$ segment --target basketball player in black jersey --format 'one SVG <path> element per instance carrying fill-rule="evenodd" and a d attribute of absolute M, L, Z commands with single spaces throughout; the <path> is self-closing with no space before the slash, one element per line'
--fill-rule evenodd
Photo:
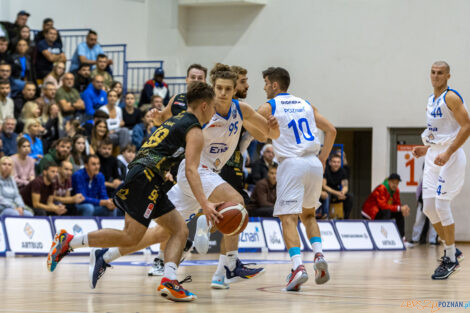
<path fill-rule="evenodd" d="M 124 248 L 134 246 L 140 242 L 146 231 L 151 220 L 155 219 L 161 228 L 170 234 L 165 259 L 165 273 L 158 290 L 162 296 L 175 301 L 193 301 L 198 297 L 183 288 L 177 280 L 176 271 L 188 234 L 188 230 L 184 220 L 167 197 L 167 188 L 165 182 L 165 177 L 169 170 L 183 158 L 186 158 L 186 173 L 191 189 L 209 220 L 216 223 L 221 216 L 215 209 L 217 204 L 209 202 L 204 194 L 198 169 L 203 143 L 201 125 L 207 123 L 215 113 L 214 93 L 212 87 L 202 82 L 196 82 L 188 86 L 187 97 L 188 109 L 164 122 L 142 146 L 135 159 L 129 166 L 129 172 L 124 183 L 113 198 L 116 206 L 125 212 L 125 225 L 123 230 L 103 229 L 80 236 L 74 236 L 62 230 L 55 235 L 47 260 L 48 270 L 53 271 L 62 258 L 74 249 L 85 247 L 120 247 Z M 119 249 L 92 249 L 92 263 L 90 268 L 91 288 L 95 287 L 97 281 L 109 266 L 108 262 Z"/>

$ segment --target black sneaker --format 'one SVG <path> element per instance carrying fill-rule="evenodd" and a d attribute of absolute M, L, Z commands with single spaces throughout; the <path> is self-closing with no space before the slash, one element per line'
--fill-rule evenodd
<path fill-rule="evenodd" d="M 449 257 L 444 256 L 442 261 L 441 263 L 435 271 L 431 278 L 434 280 L 440 280 L 447 279 L 451 274 L 459 269 L 459 263 L 457 258 L 455 262 L 452 262 Z"/>
<path fill-rule="evenodd" d="M 463 261 L 464 260 L 464 256 L 462 251 L 457 248 L 456 247 L 456 251 L 455 256 L 457 260 L 459 263 Z M 444 257 L 444 256 L 440 258 L 439 257 L 438 262 L 442 262 L 442 261 Z"/>

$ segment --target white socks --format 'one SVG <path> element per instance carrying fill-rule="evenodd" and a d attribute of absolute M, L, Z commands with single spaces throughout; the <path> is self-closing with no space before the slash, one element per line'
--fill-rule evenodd
<path fill-rule="evenodd" d="M 302 261 L 301 255 L 300 254 L 296 254 L 296 255 L 291 256 L 291 260 L 293 268 L 293 270 L 295 270 L 299 267 L 298 266 L 303 264 Z"/>
<path fill-rule="evenodd" d="M 169 279 L 172 280 L 177 280 L 176 272 L 177 270 L 177 266 L 176 264 L 172 262 L 169 262 L 164 264 L 164 277 Z"/>
<path fill-rule="evenodd" d="M 238 258 L 238 250 L 234 250 L 236 251 L 231 251 L 226 253 L 226 265 L 230 271 L 234 270 L 236 266 L 236 262 Z"/>
<path fill-rule="evenodd" d="M 456 249 L 455 244 L 451 245 L 445 245 L 445 252 L 446 256 L 450 258 L 451 262 L 456 262 L 456 256 L 455 258 Z"/>
<path fill-rule="evenodd" d="M 69 246 L 73 249 L 84 247 L 88 247 L 88 234 L 84 234 L 86 235 L 76 236 L 74 236 L 71 241 L 70 240 Z"/>
<path fill-rule="evenodd" d="M 158 254 L 158 258 L 162 260 L 164 260 L 164 250 L 160 250 Z"/>
<path fill-rule="evenodd" d="M 109 264 L 110 263 L 120 257 L 121 257 L 121 252 L 120 254 L 119 248 L 115 247 L 111 248 L 109 248 L 108 251 L 105 252 L 103 256 L 104 261 Z"/>
<path fill-rule="evenodd" d="M 217 277 L 224 276 L 225 276 L 226 271 L 225 270 L 225 266 L 227 262 L 226 259 L 227 257 L 224 255 L 219 255 L 219 261 L 218 263 L 216 273 L 215 271 L 214 276 L 219 276 Z"/>

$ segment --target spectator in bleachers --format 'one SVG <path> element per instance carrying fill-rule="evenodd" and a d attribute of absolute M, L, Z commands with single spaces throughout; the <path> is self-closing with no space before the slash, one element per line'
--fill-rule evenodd
<path fill-rule="evenodd" d="M 4 120 L 2 125 L 2 129 L 0 135 L 0 139 L 2 143 L 2 149 L 3 155 L 8 156 L 12 155 L 17 153 L 17 142 L 18 134 L 14 132 L 16 125 L 16 119 L 11 116 L 7 116 Z"/>
<path fill-rule="evenodd" d="M 41 116 L 44 110 L 45 110 L 51 105 L 56 103 L 55 97 L 57 89 L 55 85 L 51 82 L 48 82 L 43 85 L 42 90 L 42 96 L 41 96 L 34 101 L 39 105 L 40 112 Z"/>
<path fill-rule="evenodd" d="M 79 215 L 86 216 L 114 216 L 116 213 L 115 206 L 112 200 L 108 198 L 106 191 L 104 175 L 99 172 L 100 166 L 100 161 L 98 156 L 94 155 L 88 155 L 85 160 L 85 167 L 79 170 L 72 175 L 72 193 L 75 194 L 80 193 L 84 196 L 85 200 L 79 204 L 76 204 L 76 208 Z"/>
<path fill-rule="evenodd" d="M 85 134 L 85 130 L 81 125 L 80 121 L 76 119 L 72 119 L 72 120 L 66 122 L 65 125 L 65 130 L 66 136 L 72 138 L 76 135 L 79 134 L 83 135 Z"/>
<path fill-rule="evenodd" d="M 261 157 L 256 161 L 252 165 L 252 169 L 251 173 L 253 182 L 255 184 L 260 180 L 267 177 L 268 167 L 277 164 L 274 160 L 274 152 L 272 144 L 267 144 L 262 147 L 261 153 Z"/>
<path fill-rule="evenodd" d="M 87 144 L 86 137 L 80 134 L 78 134 L 73 137 L 72 144 L 71 158 L 70 159 L 72 163 L 73 167 L 73 171 L 74 173 L 78 170 L 84 167 L 84 161 L 87 155 Z"/>
<path fill-rule="evenodd" d="M 40 135 L 41 129 L 41 125 L 38 119 L 29 119 L 25 124 L 23 137 L 25 137 L 30 142 L 31 146 L 31 152 L 29 155 L 37 161 L 41 159 L 44 155 L 43 144 Z"/>
<path fill-rule="evenodd" d="M 118 97 L 115 91 L 111 90 L 108 94 L 108 100 L 106 105 L 98 109 L 105 112 L 110 116 L 106 121 L 109 132 L 109 136 L 113 142 L 114 145 L 123 148 L 129 144 L 131 140 L 130 133 L 128 129 L 124 127 L 123 117 L 121 108 L 117 104 Z"/>
<path fill-rule="evenodd" d="M 108 130 L 106 121 L 102 119 L 98 119 L 100 120 L 97 120 L 93 127 L 92 133 L 90 137 L 88 137 L 88 140 L 91 146 L 96 153 L 101 143 L 105 138 L 109 138 L 109 130 Z"/>
<path fill-rule="evenodd" d="M 72 181 L 73 167 L 71 161 L 64 160 L 59 167 L 57 176 L 53 183 L 54 189 L 54 202 L 61 203 L 66 205 L 68 215 L 76 209 L 74 204 L 78 204 L 84 201 L 85 199 L 83 195 L 79 193 L 77 193 L 72 196 Z"/>
<path fill-rule="evenodd" d="M 1 80 L 0 83 L 0 124 L 2 124 L 3 123 L 5 118 L 9 116 L 13 116 L 14 114 L 14 103 L 12 99 L 8 96 L 10 92 L 10 82 L 7 80 Z"/>
<path fill-rule="evenodd" d="M 12 58 L 15 65 L 20 68 L 15 78 L 25 81 L 33 81 L 33 73 L 32 68 L 31 57 L 28 53 L 29 48 L 28 44 L 25 39 L 20 39 L 17 43 L 15 47 L 15 51 L 12 55 Z"/>
<path fill-rule="evenodd" d="M 277 182 L 276 178 L 277 170 L 277 163 L 274 163 L 269 166 L 267 176 L 257 182 L 251 196 L 249 204 L 247 206 L 248 211 L 250 216 L 257 217 L 272 217 L 273 213 L 274 205 L 276 201 L 276 186 Z"/>
<path fill-rule="evenodd" d="M 170 100 L 170 96 L 168 86 L 163 80 L 164 78 L 164 72 L 163 68 L 156 68 L 155 70 L 153 79 L 146 82 L 142 90 L 140 99 L 139 103 L 139 107 L 143 105 L 151 102 L 151 98 L 153 95 L 157 95 L 161 96 L 163 100 L 163 104 L 166 106 Z"/>
<path fill-rule="evenodd" d="M 125 100 L 123 97 L 123 87 L 121 82 L 117 81 L 113 81 L 111 85 L 111 90 L 117 91 L 116 92 L 118 96 L 118 102 L 117 100 L 118 106 L 122 109 L 124 109 L 125 105 Z"/>
<path fill-rule="evenodd" d="M 24 123 L 31 119 L 39 119 L 41 112 L 38 103 L 34 101 L 29 101 L 25 103 L 21 112 L 21 121 Z M 44 130 L 42 128 L 41 132 Z"/>
<path fill-rule="evenodd" d="M 55 103 L 50 105 L 44 110 L 42 116 L 41 114 L 40 120 L 42 124 L 45 129 L 45 131 L 42 136 L 43 142 L 45 147 L 45 151 L 51 147 L 53 143 L 61 137 L 65 136 L 64 122 L 58 105 Z"/>
<path fill-rule="evenodd" d="M 9 53 L 8 52 L 8 40 L 4 37 L 0 37 L 0 61 L 3 61 L 11 65 L 13 65 L 14 64 L 13 59 Z"/>
<path fill-rule="evenodd" d="M 20 32 L 21 27 L 26 25 L 29 17 L 30 15 L 29 13 L 23 10 L 22 10 L 17 13 L 17 15 L 16 19 L 14 23 L 6 22 L 1 22 L 4 26 L 8 33 L 9 40 L 11 41 L 18 37 Z"/>
<path fill-rule="evenodd" d="M 42 30 L 35 34 L 34 41 L 36 44 L 42 40 L 45 39 L 45 34 L 47 31 L 49 29 L 54 27 L 54 22 L 52 18 L 45 18 L 43 21 L 42 26 Z M 56 42 L 62 46 L 63 46 L 60 34 L 58 31 L 58 35 L 56 41 Z"/>
<path fill-rule="evenodd" d="M 106 120 L 110 116 L 105 112 L 97 109 L 93 115 L 93 119 L 89 120 L 82 124 L 82 128 L 84 129 L 84 135 L 86 135 L 89 141 L 91 138 L 94 126 L 98 121 L 99 120 Z"/>
<path fill-rule="evenodd" d="M 324 190 L 322 190 L 320 195 L 320 199 L 319 200 L 321 204 L 317 209 L 316 207 L 316 218 L 319 219 L 328 219 L 329 217 L 329 212 L 330 202 L 329 204 L 330 199 L 329 194 Z"/>
<path fill-rule="evenodd" d="M 104 175 L 105 179 L 105 184 L 108 196 L 112 198 L 113 195 L 117 189 L 123 182 L 123 178 L 122 174 L 119 169 L 119 164 L 117 158 L 112 155 L 113 147 L 113 142 L 108 138 L 101 141 L 98 150 L 98 156 L 100 160 L 100 172 Z"/>
<path fill-rule="evenodd" d="M 102 76 L 104 80 L 104 85 L 103 83 L 104 89 L 107 93 L 111 90 L 111 86 L 113 82 L 113 78 L 112 77 L 106 70 L 106 69 L 108 65 L 108 57 L 104 54 L 99 54 L 97 57 L 96 63 L 96 67 L 91 71 L 91 78 L 93 79 L 96 75 L 100 75 Z"/>
<path fill-rule="evenodd" d="M 17 148 L 18 152 L 11 157 L 13 161 L 14 167 L 14 178 L 20 191 L 24 187 L 30 182 L 35 179 L 35 160 L 29 156 L 31 149 L 31 145 L 26 138 L 23 137 L 18 140 L 17 144 Z"/>
<path fill-rule="evenodd" d="M 72 140 L 68 137 L 63 137 L 58 139 L 55 144 L 41 160 L 39 163 L 37 170 L 38 173 L 41 173 L 46 166 L 46 164 L 53 163 L 57 164 L 61 164 L 62 161 L 70 159 L 70 156 L 72 144 Z"/>
<path fill-rule="evenodd" d="M 120 168 L 122 172 L 121 175 L 124 179 L 128 171 L 128 164 L 132 162 L 135 158 L 136 154 L 136 147 L 132 144 L 128 144 L 122 151 L 121 149 L 121 153 L 117 158 L 120 163 L 119 169 Z"/>
<path fill-rule="evenodd" d="M 362 216 L 367 219 L 372 220 L 384 220 L 395 219 L 399 231 L 402 238 L 404 237 L 404 217 L 408 216 L 410 212 L 410 209 L 408 205 L 401 205 L 400 192 L 398 187 L 401 180 L 400 176 L 393 172 L 384 182 L 375 188 L 364 203 L 362 209 Z"/>
<path fill-rule="evenodd" d="M 0 216 L 34 216 L 29 210 L 25 209 L 25 205 L 22 198 L 20 194 L 17 186 L 12 176 L 13 168 L 13 162 L 10 157 L 5 156 L 0 159 Z"/>
<path fill-rule="evenodd" d="M 60 61 L 58 62 L 54 62 L 52 71 L 45 77 L 43 81 L 43 85 L 45 85 L 50 82 L 53 83 L 56 88 L 56 90 L 62 86 L 62 78 L 65 72 L 65 62 Z"/>
<path fill-rule="evenodd" d="M 36 86 L 34 82 L 28 81 L 30 82 L 26 82 L 22 91 L 18 96 L 14 98 L 14 117 L 18 119 L 20 117 L 21 113 L 22 110 L 26 102 L 30 101 L 34 101 L 36 98 Z"/>
<path fill-rule="evenodd" d="M 62 49 L 62 45 L 56 42 L 58 35 L 57 29 L 53 28 L 49 28 L 45 34 L 45 39 L 38 42 L 37 47 L 36 72 L 36 76 L 38 79 L 42 79 L 52 71 L 54 61 L 55 62 L 66 62 L 66 57 Z"/>
<path fill-rule="evenodd" d="M 102 106 L 107 104 L 107 94 L 105 90 L 103 90 L 104 79 L 102 75 L 97 75 L 93 78 L 92 82 L 81 95 L 82 98 L 85 104 L 85 111 L 86 119 L 91 119 L 97 109 L 98 110 Z"/>
<path fill-rule="evenodd" d="M 79 118 L 83 113 L 85 108 L 85 104 L 81 98 L 79 93 L 74 87 L 74 75 L 71 73 L 67 73 L 63 75 L 62 80 L 63 84 L 57 91 L 55 97 L 56 102 L 58 103 L 64 120 L 69 120 L 75 118 Z"/>
<path fill-rule="evenodd" d="M 341 167 L 341 156 L 337 154 L 332 154 L 328 163 L 325 169 L 322 188 L 328 193 L 329 197 L 329 203 L 337 203 L 342 202 L 343 206 L 344 218 L 347 219 L 349 218 L 352 208 L 352 196 L 349 192 L 349 181 L 346 170 Z"/>
<path fill-rule="evenodd" d="M 145 112 L 155 108 L 156 109 L 160 112 L 163 112 L 164 108 L 163 101 L 162 97 L 159 95 L 153 95 L 150 100 L 150 103 L 140 106 L 139 109 L 143 112 Z M 154 117 L 154 125 L 157 126 L 161 125 L 163 121 L 163 117 L 162 115 L 158 115 Z"/>
<path fill-rule="evenodd" d="M 4 60 L 0 60 L 0 80 L 8 80 L 10 83 L 10 96 L 12 99 L 16 97 L 21 91 L 24 87 L 25 86 L 25 82 L 19 79 L 15 79 L 15 78 L 11 76 L 12 72 L 12 65 L 8 63 Z M 0 39 L 0 48 L 1 46 L 1 37 Z"/>
<path fill-rule="evenodd" d="M 54 198 L 54 188 L 53 183 L 56 178 L 58 171 L 58 166 L 54 163 L 48 163 L 45 167 L 41 175 L 37 177 L 22 189 L 20 192 L 25 204 L 29 207 L 33 209 L 35 215 L 39 216 L 54 215 L 62 215 L 68 211 L 63 204 L 56 204 L 53 202 Z"/>
<path fill-rule="evenodd" d="M 105 54 L 101 47 L 98 43 L 98 37 L 96 31 L 90 30 L 86 37 L 86 41 L 79 44 L 76 49 L 72 58 L 71 62 L 70 71 L 74 72 L 78 70 L 81 64 L 88 64 L 92 69 L 96 64 L 98 54 Z M 108 65 L 112 65 L 112 60 L 108 59 Z"/>
<path fill-rule="evenodd" d="M 146 111 L 142 119 L 142 122 L 138 124 L 133 128 L 132 135 L 132 144 L 136 146 L 137 149 L 141 149 L 140 148 L 143 143 L 156 129 L 156 128 L 153 123 L 153 120 L 151 116 L 150 111 Z"/>
<path fill-rule="evenodd" d="M 125 96 L 125 106 L 122 110 L 123 118 L 124 122 L 124 126 L 131 130 L 133 129 L 135 125 L 139 124 L 141 121 L 141 111 L 135 108 L 135 97 L 132 93 L 128 92 Z"/>
<path fill-rule="evenodd" d="M 20 36 L 15 37 L 11 43 L 10 42 L 10 47 L 9 49 L 11 53 L 15 52 L 17 45 L 20 40 L 25 40 L 27 44 L 28 48 L 26 52 L 27 55 L 31 58 L 33 58 L 33 54 L 35 50 L 36 44 L 32 39 L 31 41 L 31 36 L 30 27 L 26 25 L 21 27 L 20 26 L 19 35 Z"/>
<path fill-rule="evenodd" d="M 90 66 L 89 64 L 81 64 L 78 70 L 74 74 L 74 88 L 80 93 L 84 92 L 88 86 L 91 82 L 90 73 L 91 73 Z"/>

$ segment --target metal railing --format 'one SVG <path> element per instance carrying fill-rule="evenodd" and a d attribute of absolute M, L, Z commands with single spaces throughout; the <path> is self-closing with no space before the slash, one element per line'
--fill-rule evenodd
<path fill-rule="evenodd" d="M 71 60 L 76 49 L 78 45 L 82 42 L 86 41 L 86 37 L 90 29 L 61 29 L 59 30 L 61 37 L 63 46 L 63 50 L 67 58 L 66 68 L 70 68 Z"/>
<path fill-rule="evenodd" d="M 186 77 L 182 76 L 177 76 L 179 77 L 165 77 L 164 81 L 167 83 L 169 90 L 170 96 L 176 95 L 177 94 L 186 92 Z"/>
<path fill-rule="evenodd" d="M 126 89 L 127 84 L 126 83 L 127 74 L 126 71 L 126 54 L 127 44 L 106 44 L 101 46 L 106 55 L 113 61 L 113 65 L 111 67 L 114 80 L 120 81 L 123 85 L 123 89 Z"/>
<path fill-rule="evenodd" d="M 123 84 L 125 90 L 129 92 L 136 93 L 140 92 L 144 85 L 146 81 L 153 78 L 154 74 L 155 68 L 163 67 L 163 61 L 126 61 L 126 80 Z"/>

